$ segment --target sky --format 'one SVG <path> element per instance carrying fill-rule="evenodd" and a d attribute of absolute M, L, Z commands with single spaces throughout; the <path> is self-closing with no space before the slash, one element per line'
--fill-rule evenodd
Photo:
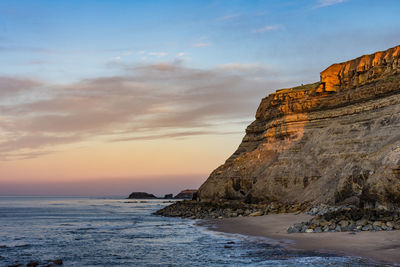
<path fill-rule="evenodd" d="M 184 188 L 198 188 L 213 170 L 223 163 L 235 151 L 244 135 L 246 127 L 254 118 L 257 107 L 262 98 L 278 89 L 319 81 L 320 72 L 332 64 L 395 46 L 400 44 L 400 2 L 396 0 L 290 0 L 164 1 L 160 0 L 132 1 L 95 1 L 75 0 L 45 1 L 1 0 L 0 8 L 0 195 L 127 195 L 133 191 L 145 191 L 159 195 L 178 192 Z"/>

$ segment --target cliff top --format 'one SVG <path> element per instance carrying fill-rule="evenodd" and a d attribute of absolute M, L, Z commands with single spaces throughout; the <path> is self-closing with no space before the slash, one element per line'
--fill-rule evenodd
<path fill-rule="evenodd" d="M 300 91 L 308 91 L 316 88 L 318 92 L 335 92 L 341 89 L 346 89 L 366 84 L 392 75 L 400 72 L 398 62 L 395 61 L 400 58 L 400 45 L 399 45 L 383 51 L 379 51 L 371 54 L 364 55 L 354 59 L 340 63 L 333 64 L 320 73 L 320 81 L 315 83 L 298 86 L 290 88 L 278 89 L 274 94 L 282 94 Z"/>
<path fill-rule="evenodd" d="M 324 91 L 337 91 L 341 89 L 349 88 L 359 86 L 393 74 L 399 73 L 399 68 L 397 60 L 400 56 L 400 45 L 384 51 L 374 52 L 376 53 L 361 56 L 355 59 L 341 63 L 337 63 L 332 65 L 320 73 L 320 80 Z"/>

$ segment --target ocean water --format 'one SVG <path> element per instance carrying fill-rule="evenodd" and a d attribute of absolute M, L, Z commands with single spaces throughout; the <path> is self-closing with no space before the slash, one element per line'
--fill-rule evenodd
<path fill-rule="evenodd" d="M 134 201 L 125 199 L 38 197 L 0 197 L 0 267 L 20 263 L 24 266 L 30 261 L 46 262 L 47 260 L 62 259 L 65 266 L 261 266 L 379 266 L 359 258 L 346 257 L 310 252 L 291 251 L 273 244 L 265 239 L 216 233 L 196 225 L 195 221 L 177 218 L 168 218 L 152 215 L 153 212 L 169 204 L 161 200 Z"/>

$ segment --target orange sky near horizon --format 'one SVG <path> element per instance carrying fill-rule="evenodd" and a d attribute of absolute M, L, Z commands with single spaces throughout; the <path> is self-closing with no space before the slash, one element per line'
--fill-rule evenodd
<path fill-rule="evenodd" d="M 34 158 L 20 160 L 4 161 L 0 162 L 1 183 L 22 184 L 40 184 L 46 192 L 46 183 L 52 187 L 56 183 L 83 183 L 91 181 L 106 184 L 105 180 L 126 181 L 139 181 L 144 185 L 146 180 L 150 183 L 161 184 L 166 177 L 177 177 L 174 182 L 177 189 L 183 186 L 187 177 L 198 177 L 193 182 L 194 186 L 205 180 L 211 171 L 224 162 L 234 151 L 240 141 L 241 135 L 225 135 L 184 137 L 184 139 L 164 139 L 139 141 L 106 143 L 96 142 L 83 142 L 72 145 L 66 145 L 58 147 L 59 151 Z M 141 188 L 130 188 L 131 191 L 141 191 Z M 163 192 L 161 189 L 156 192 Z"/>

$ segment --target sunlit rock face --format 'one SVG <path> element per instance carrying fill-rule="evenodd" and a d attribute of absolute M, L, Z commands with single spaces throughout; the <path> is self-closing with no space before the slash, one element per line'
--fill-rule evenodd
<path fill-rule="evenodd" d="M 398 74 L 400 66 L 399 65 L 400 46 L 398 46 L 387 50 L 379 52 L 369 55 L 365 55 L 353 60 L 338 64 L 334 64 L 322 72 L 321 73 L 321 83 L 325 85 L 325 91 L 334 91 L 343 90 L 359 86 L 370 83 L 383 77 Z"/>
<path fill-rule="evenodd" d="M 198 196 L 199 201 L 209 201 L 239 199 L 249 202 L 274 201 L 289 203 L 355 204 L 364 207 L 400 208 L 400 46 L 385 51 L 365 56 L 343 63 L 333 65 L 321 73 L 321 81 L 315 84 L 280 90 L 268 96 L 262 100 L 256 114 L 256 120 L 247 127 L 246 134 L 237 150 L 224 164 L 213 171 L 207 180 L 199 189 Z"/>

